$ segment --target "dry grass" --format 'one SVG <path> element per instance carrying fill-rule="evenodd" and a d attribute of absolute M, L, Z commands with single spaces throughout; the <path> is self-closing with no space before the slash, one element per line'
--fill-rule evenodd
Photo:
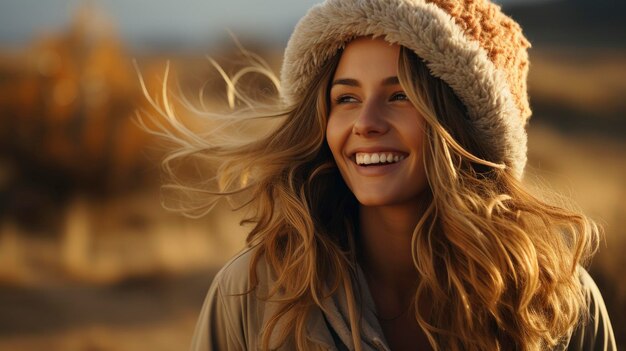
<path fill-rule="evenodd" d="M 75 351 L 130 351 L 143 350 L 166 351 L 186 349 L 191 337 L 197 316 L 191 314 L 186 316 L 159 323 L 147 323 L 140 325 L 117 325 L 113 324 L 78 326 L 53 333 L 45 333 L 37 335 L 4 336 L 0 341 L 0 350 L 24 350 Z"/>

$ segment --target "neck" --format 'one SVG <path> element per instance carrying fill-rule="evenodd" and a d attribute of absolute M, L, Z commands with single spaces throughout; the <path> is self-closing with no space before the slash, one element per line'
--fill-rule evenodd
<path fill-rule="evenodd" d="M 407 294 L 412 296 L 417 285 L 418 275 L 413 262 L 411 244 L 413 232 L 423 212 L 423 206 L 418 201 L 407 204 L 388 206 L 360 206 L 359 210 L 361 257 L 363 268 L 371 283 L 386 287 L 390 293 L 395 291 L 398 298 L 403 299 L 407 298 Z"/>

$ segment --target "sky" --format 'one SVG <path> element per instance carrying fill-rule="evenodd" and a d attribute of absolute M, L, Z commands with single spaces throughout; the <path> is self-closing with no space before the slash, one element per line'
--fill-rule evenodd
<path fill-rule="evenodd" d="M 81 4 L 91 2 L 112 20 L 119 34 L 125 42 L 134 47 L 148 46 L 158 43 L 178 43 L 195 44 L 228 37 L 228 30 L 232 30 L 236 35 L 254 35 L 256 39 L 285 42 L 298 19 L 314 4 L 320 0 L 192 0 L 4 0 L 0 0 L 0 46 L 19 46 L 44 33 L 62 31 Z M 504 6 L 517 2 L 540 1 L 543 0 L 496 0 Z"/>

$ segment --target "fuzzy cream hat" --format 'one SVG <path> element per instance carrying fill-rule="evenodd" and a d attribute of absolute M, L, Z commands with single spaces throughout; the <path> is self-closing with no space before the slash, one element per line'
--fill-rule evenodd
<path fill-rule="evenodd" d="M 500 7 L 487 0 L 328 0 L 311 8 L 297 25 L 286 47 L 281 74 L 281 96 L 288 104 L 298 100 L 325 61 L 331 57 L 349 41 L 358 36 L 381 37 L 391 43 L 402 45 L 412 50 L 424 60 L 432 74 L 446 82 L 466 106 L 473 122 L 482 135 L 483 142 L 496 161 L 505 163 L 517 178 L 521 179 L 526 161 L 527 143 L 525 125 L 531 114 L 528 100 L 526 84 L 529 63 L 527 50 L 531 45 L 523 35 L 519 25 L 501 12 Z"/>

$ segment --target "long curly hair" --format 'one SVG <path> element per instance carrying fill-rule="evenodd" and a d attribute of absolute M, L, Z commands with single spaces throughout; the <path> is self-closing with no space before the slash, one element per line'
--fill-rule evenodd
<path fill-rule="evenodd" d="M 485 153 L 468 117 L 466 109 L 446 83 L 432 76 L 421 59 L 408 49 L 400 48 L 398 76 L 407 96 L 426 120 L 424 163 L 429 187 L 427 204 L 413 233 L 411 251 L 420 279 L 414 296 L 415 318 L 435 350 L 542 350 L 555 346 L 584 316 L 585 300 L 577 271 L 593 255 L 599 239 L 599 229 L 592 220 L 563 204 L 553 205 L 533 194 L 502 164 Z M 255 104 L 216 63 L 211 61 L 227 82 L 229 102 L 242 101 L 244 106 L 231 113 L 212 113 L 196 110 L 211 127 L 204 132 L 193 131 L 181 121 L 165 88 L 160 102 L 151 99 L 158 114 L 147 128 L 173 142 L 176 147 L 164 160 L 163 166 L 171 181 L 165 188 L 179 191 L 184 197 L 172 207 L 191 216 L 203 216 L 222 198 L 235 207 L 248 209 L 247 222 L 254 224 L 246 243 L 256 248 L 250 269 L 252 287 L 258 285 L 255 267 L 263 258 L 278 278 L 267 297 L 279 302 L 281 307 L 262 329 L 262 347 L 270 350 L 270 335 L 278 335 L 279 344 L 291 340 L 298 349 L 307 349 L 306 322 L 312 308 L 322 308 L 322 300 L 342 289 L 348 298 L 349 323 L 356 351 L 361 350 L 359 330 L 359 294 L 356 288 L 358 202 L 342 180 L 325 139 L 326 124 L 329 112 L 329 85 L 341 55 L 340 51 L 326 62 L 302 99 L 291 106 L 283 106 L 278 98 Z M 193 163 L 203 170 L 200 181 L 192 184 L 179 176 L 177 162 Z M 258 56 L 245 52 L 253 63 L 244 71 L 262 73 L 277 85 L 278 79 Z"/>

